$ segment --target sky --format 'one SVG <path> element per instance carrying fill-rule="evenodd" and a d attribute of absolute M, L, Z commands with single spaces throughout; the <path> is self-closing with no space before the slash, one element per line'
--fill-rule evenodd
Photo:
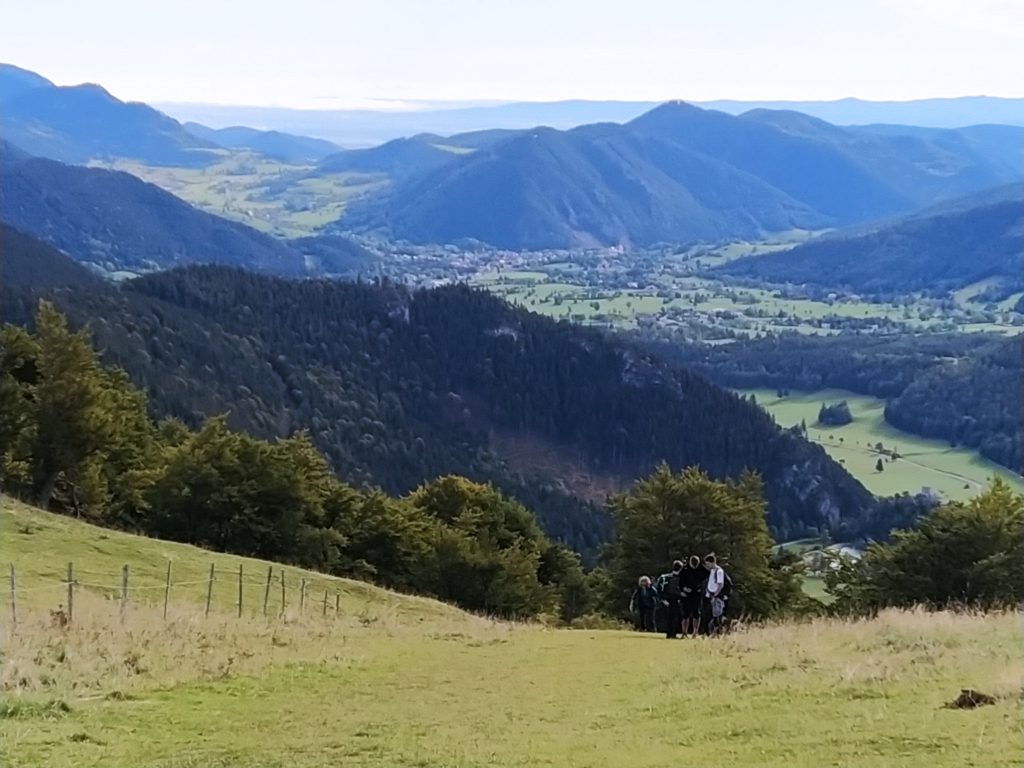
<path fill-rule="evenodd" d="M 579 0 L 291 0 L 284 2 L 217 0 L 11 0 L 5 3 L 0 26 L 0 60 L 36 71 L 61 85 L 97 81 L 121 99 L 163 103 L 185 102 L 313 108 L 403 108 L 416 101 L 547 101 L 573 98 L 656 101 L 670 99 L 819 100 L 849 97 L 889 100 L 970 95 L 1024 97 L 1024 0 Z"/>

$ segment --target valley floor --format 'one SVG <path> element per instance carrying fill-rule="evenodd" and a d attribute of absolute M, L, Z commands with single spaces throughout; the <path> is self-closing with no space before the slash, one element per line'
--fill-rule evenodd
<path fill-rule="evenodd" d="M 780 426 L 786 428 L 806 422 L 808 439 L 819 444 L 872 492 L 879 495 L 891 495 L 904 492 L 915 493 L 927 488 L 947 499 L 964 500 L 974 497 L 988 485 L 993 477 L 1000 477 L 1018 491 L 1024 491 L 1024 478 L 1008 469 L 984 458 L 973 448 L 951 447 L 948 442 L 919 436 L 896 428 L 885 422 L 885 400 L 842 390 L 823 390 L 811 393 L 795 392 L 781 399 L 773 389 L 736 390 L 741 394 L 755 396 L 759 405 L 773 415 Z M 818 411 L 823 403 L 834 403 L 847 400 L 854 422 L 841 426 L 825 426 L 817 423 Z M 896 450 L 901 458 L 894 461 L 877 449 L 879 443 L 885 451 Z M 883 459 L 883 471 L 876 469 L 879 458 Z"/>

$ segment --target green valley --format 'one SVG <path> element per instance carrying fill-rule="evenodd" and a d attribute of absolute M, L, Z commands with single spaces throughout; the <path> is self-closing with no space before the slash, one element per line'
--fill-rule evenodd
<path fill-rule="evenodd" d="M 119 160 L 102 166 L 127 172 L 172 193 L 203 210 L 247 225 L 266 233 L 288 238 L 310 235 L 339 218 L 348 202 L 382 187 L 388 181 L 379 174 L 341 173 L 313 174 L 314 166 L 290 164 L 268 158 L 253 152 L 220 150 L 216 162 L 203 167 L 152 165 L 130 160 Z"/>
<path fill-rule="evenodd" d="M 884 419 L 885 400 L 842 390 L 826 390 L 810 393 L 791 393 L 782 397 L 770 389 L 742 390 L 746 396 L 751 396 L 785 428 L 806 424 L 808 438 L 821 446 L 870 490 L 879 495 L 891 495 L 904 492 L 915 493 L 928 488 L 943 498 L 957 500 L 971 498 L 987 486 L 993 477 L 1001 478 L 1020 490 L 1024 490 L 1024 478 L 978 455 L 977 451 L 962 447 L 951 447 L 947 442 L 918 436 L 890 426 Z M 841 426 L 827 426 L 816 423 L 821 404 L 848 402 L 853 418 L 852 423 Z M 883 469 L 877 470 L 879 460 Z"/>

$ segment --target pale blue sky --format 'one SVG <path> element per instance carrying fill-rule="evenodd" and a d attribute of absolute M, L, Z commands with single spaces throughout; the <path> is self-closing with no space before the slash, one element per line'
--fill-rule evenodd
<path fill-rule="evenodd" d="M 7 0 L 0 15 L 0 60 L 33 69 L 61 84 L 97 81 L 121 98 L 160 102 L 196 102 L 313 107 L 364 106 L 382 100 L 712 99 L 829 99 L 853 96 L 875 100 L 967 95 L 1024 96 L 1024 0 L 518 0 L 290 0 L 286 2 L 214 0 Z"/>

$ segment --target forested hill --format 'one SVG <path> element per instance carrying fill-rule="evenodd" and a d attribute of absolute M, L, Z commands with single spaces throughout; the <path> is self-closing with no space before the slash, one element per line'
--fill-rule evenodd
<path fill-rule="evenodd" d="M 70 165 L 38 157 L 28 157 L 6 142 L 0 141 L 0 220 L 63 251 L 77 261 L 107 273 L 122 271 L 138 273 L 195 262 L 219 263 L 298 276 L 306 271 L 306 258 L 283 242 L 245 226 L 199 210 L 171 194 L 126 173 Z"/>
<path fill-rule="evenodd" d="M 223 147 L 256 151 L 268 157 L 288 163 L 314 162 L 339 151 L 339 147 L 328 141 L 311 137 L 294 135 L 273 130 L 258 130 L 241 126 L 237 126 L 215 129 L 196 123 L 185 123 L 183 126 L 190 134 Z"/>
<path fill-rule="evenodd" d="M 441 473 L 452 472 L 495 482 L 536 510 L 548 533 L 582 550 L 593 548 L 608 532 L 606 521 L 568 492 L 585 493 L 557 467 L 558 479 L 520 478 L 498 450 L 519 441 L 572 455 L 581 474 L 611 482 L 628 480 L 664 461 L 678 467 L 697 463 L 716 476 L 737 475 L 747 467 L 764 475 L 773 532 L 784 539 L 824 527 L 854 530 L 873 501 L 868 492 L 819 448 L 777 428 L 762 410 L 682 369 L 659 363 L 596 332 L 517 310 L 488 295 L 459 286 L 411 293 L 402 288 L 319 281 L 296 282 L 210 267 L 178 270 L 137 279 L 119 290 L 61 292 L 55 299 L 76 323 L 88 322 L 107 359 L 120 365 L 148 391 L 160 415 L 176 415 L 195 425 L 206 414 L 229 412 L 232 424 L 261 436 L 283 435 L 306 428 L 343 479 L 400 492 Z"/>
<path fill-rule="evenodd" d="M 978 448 L 983 455 L 1020 473 L 1024 473 L 1023 429 L 1024 401 L 1022 394 L 1021 374 L 1024 367 L 1024 337 L 1016 337 L 969 359 L 935 367 L 916 379 L 897 397 L 888 404 L 885 414 L 887 421 L 902 429 Z"/>
<path fill-rule="evenodd" d="M 1017 472 L 1023 471 L 1021 378 L 1024 367 L 1024 336 L 1008 340 L 1003 335 L 978 333 L 810 336 L 796 334 L 738 341 L 729 345 L 713 346 L 660 341 L 641 341 L 661 358 L 690 367 L 722 386 L 741 388 L 766 388 L 812 392 L 824 389 L 845 389 L 887 399 L 886 420 L 902 430 L 978 449 L 982 455 Z"/>
<path fill-rule="evenodd" d="M 886 294 L 920 291 L 941 293 L 987 279 L 1003 282 L 1007 294 L 1024 289 L 1024 207 L 1021 203 L 1022 186 L 1018 184 L 993 190 L 990 194 L 924 211 L 870 231 L 857 230 L 825 236 L 790 249 L 734 261 L 719 268 L 721 273 L 756 278 L 776 283 L 797 283 L 847 289 L 861 293 Z"/>
<path fill-rule="evenodd" d="M 72 163 L 85 163 L 94 159 L 118 157 L 134 158 L 155 164 L 196 166 L 208 164 L 217 158 L 213 152 L 217 145 L 189 133 L 175 120 L 145 104 L 120 101 L 96 83 L 61 87 L 35 73 L 6 64 L 0 64 L 0 131 L 5 139 L 35 155 Z"/>
<path fill-rule="evenodd" d="M 5 224 L 0 221 L 0 288 L 24 287 L 53 288 L 75 285 L 99 284 L 100 278 L 87 269 L 50 246 Z"/>
<path fill-rule="evenodd" d="M 1024 128 L 980 126 L 952 131 L 927 131 L 897 126 L 892 132 L 845 129 L 795 112 L 756 110 L 738 117 L 671 101 L 623 125 L 608 123 L 586 125 L 567 131 L 539 128 L 502 134 L 471 143 L 460 136 L 394 141 L 377 148 L 328 158 L 320 170 L 358 167 L 391 173 L 399 160 L 403 174 L 393 174 L 391 184 L 347 207 L 340 227 L 383 231 L 414 242 L 456 242 L 466 237 L 513 249 L 625 244 L 637 245 L 753 237 L 790 228 L 817 229 L 879 219 L 1020 179 L 1024 169 L 1019 150 Z M 464 150 L 445 153 L 441 145 Z"/>

